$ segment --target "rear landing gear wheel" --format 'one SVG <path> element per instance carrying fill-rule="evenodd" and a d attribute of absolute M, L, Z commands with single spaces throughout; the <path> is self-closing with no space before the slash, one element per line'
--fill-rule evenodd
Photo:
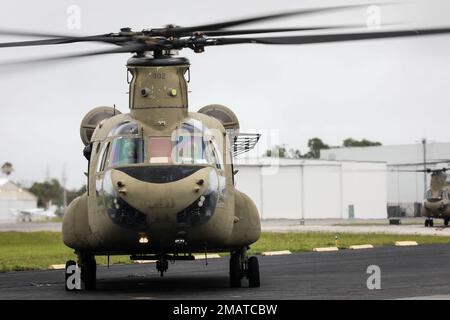
<path fill-rule="evenodd" d="M 448 226 L 449 222 L 449 220 L 450 219 L 446 218 L 444 220 L 444 225 L 447 226 Z"/>
<path fill-rule="evenodd" d="M 429 227 L 429 219 L 427 219 L 429 218 L 425 219 L 424 225 L 425 227 Z"/>
<path fill-rule="evenodd" d="M 430 227 L 433 227 L 434 226 L 434 222 L 433 219 L 430 219 L 429 224 Z"/>
<path fill-rule="evenodd" d="M 260 287 L 260 280 L 259 267 L 259 263 L 257 257 L 253 256 L 248 259 L 247 268 L 247 275 L 249 282 L 249 287 Z"/>

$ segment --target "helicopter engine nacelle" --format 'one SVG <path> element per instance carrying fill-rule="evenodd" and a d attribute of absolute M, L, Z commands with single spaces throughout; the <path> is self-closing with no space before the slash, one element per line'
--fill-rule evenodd
<path fill-rule="evenodd" d="M 97 107 L 88 112 L 84 117 L 81 123 L 80 128 L 80 136 L 82 141 L 85 146 L 89 145 L 90 142 L 95 129 L 99 123 L 106 119 L 110 118 L 121 113 L 121 112 L 116 109 L 112 107 L 104 106 L 100 106 L 102 107 Z"/>
<path fill-rule="evenodd" d="M 226 130 L 229 136 L 231 141 L 234 141 L 234 138 L 238 136 L 240 127 L 238 119 L 234 112 L 229 108 L 225 106 L 217 104 L 212 104 L 201 108 L 198 112 L 215 118 L 220 121 Z"/>

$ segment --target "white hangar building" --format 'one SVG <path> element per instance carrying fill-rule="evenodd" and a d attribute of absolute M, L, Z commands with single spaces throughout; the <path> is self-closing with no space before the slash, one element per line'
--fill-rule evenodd
<path fill-rule="evenodd" d="M 325 160 L 348 161 L 383 161 L 387 163 L 387 200 L 389 206 L 398 206 L 408 216 L 420 215 L 420 205 L 424 198 L 424 192 L 429 185 L 430 176 L 421 172 L 407 172 L 409 171 L 420 170 L 424 169 L 424 151 L 423 144 L 417 143 L 418 144 L 378 146 L 370 147 L 352 147 L 334 148 L 321 151 L 321 159 Z M 432 169 L 448 167 L 450 162 L 450 143 L 428 143 L 425 145 L 426 167 Z M 424 186 L 425 176 L 427 181 Z"/>
<path fill-rule="evenodd" d="M 259 159 L 252 159 L 238 158 L 235 162 L 235 169 L 239 170 L 235 177 L 236 187 L 250 196 L 258 208 L 262 219 L 323 219 L 328 218 L 339 219 L 356 218 L 370 219 L 372 218 L 387 218 L 386 195 L 386 164 L 381 162 L 330 161 L 318 160 L 265 158 Z"/>
<path fill-rule="evenodd" d="M 37 207 L 37 197 L 31 193 L 24 189 L 19 186 L 13 182 L 7 179 L 0 178 L 0 221 L 13 221 L 17 218 L 13 215 L 13 211 L 18 210 L 32 209 Z"/>

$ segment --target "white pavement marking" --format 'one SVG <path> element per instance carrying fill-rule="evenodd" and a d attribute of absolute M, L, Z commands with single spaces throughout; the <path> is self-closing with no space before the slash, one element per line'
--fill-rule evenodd
<path fill-rule="evenodd" d="M 396 241 L 395 244 L 395 246 L 416 246 L 419 244 L 415 241 Z"/>
<path fill-rule="evenodd" d="M 439 295 L 423 296 L 413 297 L 401 298 L 395 300 L 450 300 L 450 295 L 445 295 Z"/>
<path fill-rule="evenodd" d="M 318 252 L 323 252 L 336 251 L 340 250 L 336 247 L 317 247 L 319 248 L 314 248 L 313 251 Z"/>
<path fill-rule="evenodd" d="M 271 256 L 282 255 L 286 255 L 293 254 L 288 250 L 283 250 L 279 251 L 274 251 L 262 252 L 262 255 L 265 256 Z"/>
<path fill-rule="evenodd" d="M 370 244 L 365 244 L 361 245 L 351 245 L 349 248 L 349 249 L 354 250 L 365 249 L 369 249 L 374 248 L 374 246 Z"/>

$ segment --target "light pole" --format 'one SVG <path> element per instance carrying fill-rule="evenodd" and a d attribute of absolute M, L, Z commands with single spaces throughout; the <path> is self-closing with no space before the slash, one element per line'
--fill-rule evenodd
<path fill-rule="evenodd" d="M 426 138 L 423 138 L 422 141 L 423 151 L 423 155 L 424 175 L 423 177 L 424 181 L 424 196 L 426 195 L 427 187 L 427 164 L 426 159 L 427 161 L 426 154 L 426 145 L 427 141 Z"/>

